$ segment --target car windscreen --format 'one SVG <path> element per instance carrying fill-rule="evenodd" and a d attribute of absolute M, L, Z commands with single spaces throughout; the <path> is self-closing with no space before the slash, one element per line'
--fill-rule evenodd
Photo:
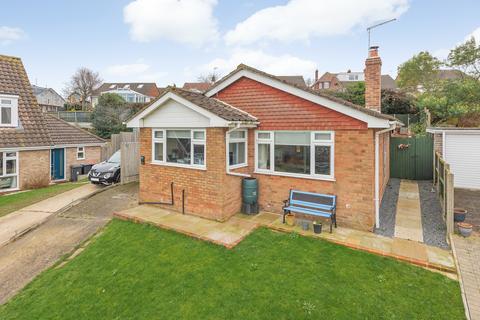
<path fill-rule="evenodd" d="M 120 163 L 121 159 L 121 152 L 119 151 L 115 152 L 107 161 L 109 163 Z"/>

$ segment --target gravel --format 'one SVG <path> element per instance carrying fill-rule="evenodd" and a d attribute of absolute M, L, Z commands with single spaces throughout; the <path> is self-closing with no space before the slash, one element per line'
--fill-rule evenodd
<path fill-rule="evenodd" d="M 399 194 L 400 180 L 401 179 L 391 178 L 388 183 L 383 197 L 380 209 L 380 228 L 375 229 L 375 233 L 385 236 L 392 237 L 394 236 L 395 224 L 395 219 L 397 203 Z"/>
<path fill-rule="evenodd" d="M 447 249 L 451 248 L 446 241 L 446 227 L 442 215 L 442 208 L 435 189 L 432 190 L 432 181 L 418 181 L 420 197 L 422 220 L 423 235 L 425 244 Z"/>

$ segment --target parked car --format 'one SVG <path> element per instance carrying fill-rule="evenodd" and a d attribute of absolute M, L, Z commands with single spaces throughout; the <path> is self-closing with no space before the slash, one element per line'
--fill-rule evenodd
<path fill-rule="evenodd" d="M 104 161 L 93 166 L 88 175 L 89 181 L 94 184 L 101 184 L 108 185 L 120 182 L 120 174 L 121 152 L 117 151 L 106 161 Z"/>

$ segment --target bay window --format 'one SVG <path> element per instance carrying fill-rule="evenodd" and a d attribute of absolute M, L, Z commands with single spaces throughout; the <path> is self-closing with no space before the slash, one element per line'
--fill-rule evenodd
<path fill-rule="evenodd" d="M 256 171 L 260 173 L 265 173 L 301 177 L 309 177 L 329 179 L 333 179 L 334 149 L 334 133 L 325 131 L 320 132 L 304 131 L 258 131 L 256 134 Z"/>
<path fill-rule="evenodd" d="M 18 161 L 18 152 L 0 152 L 0 191 L 5 191 L 18 188 L 18 173 L 17 169 Z"/>
<path fill-rule="evenodd" d="M 227 152 L 229 164 L 230 168 L 236 168 L 248 165 L 247 164 L 247 130 L 236 130 L 227 134 Z"/>
<path fill-rule="evenodd" d="M 177 129 L 173 130 L 157 129 L 152 130 L 152 162 L 169 165 L 204 168 L 206 162 L 205 158 L 206 154 L 205 150 L 206 134 L 205 130 L 197 129 Z"/>

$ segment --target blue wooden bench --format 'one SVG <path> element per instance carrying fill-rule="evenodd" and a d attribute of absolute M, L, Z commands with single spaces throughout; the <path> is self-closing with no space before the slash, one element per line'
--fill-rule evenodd
<path fill-rule="evenodd" d="M 336 219 L 336 195 L 328 195 L 294 190 L 290 190 L 290 194 L 289 199 L 284 201 L 284 206 L 283 223 L 285 223 L 285 216 L 291 212 L 295 212 L 303 214 L 328 218 L 331 220 L 330 227 L 330 234 L 332 231 L 332 224 L 337 228 Z"/>

